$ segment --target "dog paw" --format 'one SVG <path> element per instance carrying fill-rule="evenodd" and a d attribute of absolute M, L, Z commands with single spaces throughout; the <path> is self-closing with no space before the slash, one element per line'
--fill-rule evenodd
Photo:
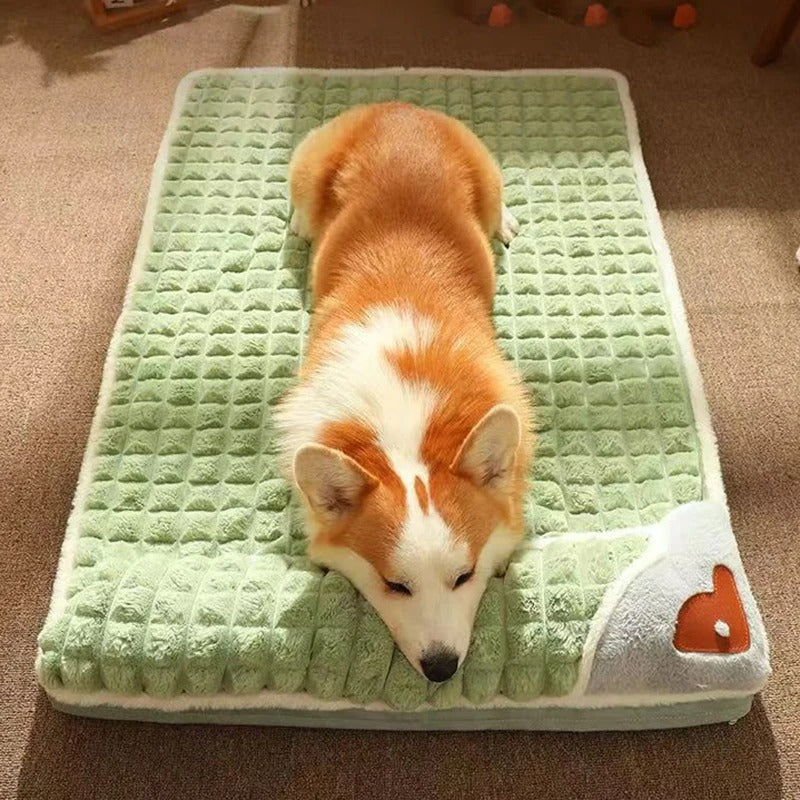
<path fill-rule="evenodd" d="M 520 230 L 520 224 L 504 203 L 502 209 L 501 220 L 497 235 L 501 242 L 507 247 L 518 234 Z"/>
<path fill-rule="evenodd" d="M 299 216 L 296 208 L 292 213 L 290 220 L 290 229 L 291 233 L 295 235 L 300 236 L 300 225 Z"/>
<path fill-rule="evenodd" d="M 309 231 L 297 209 L 294 209 L 290 219 L 289 227 L 292 234 L 306 240 L 310 241 L 312 238 Z"/>
<path fill-rule="evenodd" d="M 504 577 L 508 568 L 511 559 L 504 559 L 500 564 L 496 565 L 494 572 L 494 577 L 500 578 Z"/>

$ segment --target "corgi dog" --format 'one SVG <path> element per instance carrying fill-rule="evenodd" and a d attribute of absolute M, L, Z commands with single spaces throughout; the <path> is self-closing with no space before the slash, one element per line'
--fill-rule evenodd
<path fill-rule="evenodd" d="M 486 148 L 466 126 L 444 114 L 397 102 L 355 107 L 312 132 L 297 146 L 289 170 L 293 205 L 292 230 L 315 243 L 311 280 L 315 309 L 298 385 L 280 402 L 275 419 L 283 462 L 305 504 L 311 560 L 344 574 L 378 611 L 407 660 L 430 681 L 443 682 L 455 673 L 468 651 L 476 611 L 490 577 L 504 568 L 523 533 L 523 506 L 532 448 L 530 403 L 519 376 L 498 348 L 490 315 L 495 287 L 494 258 L 489 239 L 495 234 L 508 244 L 518 225 L 502 203 L 500 170 Z"/>

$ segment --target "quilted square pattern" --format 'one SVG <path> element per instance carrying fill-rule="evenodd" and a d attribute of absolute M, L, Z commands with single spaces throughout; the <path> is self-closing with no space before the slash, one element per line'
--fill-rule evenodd
<path fill-rule="evenodd" d="M 518 701 L 565 694 L 574 687 L 589 626 L 611 581 L 645 549 L 645 539 L 634 531 L 602 539 L 558 534 L 627 529 L 658 521 L 673 507 L 702 497 L 699 446 L 680 355 L 633 164 L 619 92 L 613 78 L 582 75 L 358 74 L 229 71 L 196 75 L 188 87 L 165 150 L 127 301 L 110 354 L 108 375 L 68 534 L 71 570 L 40 637 L 39 675 L 45 686 L 133 694 L 296 692 L 365 704 L 380 701 L 400 710 L 487 702 L 499 694 Z M 531 388 L 536 408 L 537 452 L 526 513 L 531 542 L 515 556 L 504 578 L 493 579 L 481 604 L 468 659 L 452 680 L 431 686 L 399 654 L 382 622 L 345 579 L 308 563 L 302 516 L 278 467 L 271 412 L 298 372 L 311 311 L 307 287 L 308 245 L 289 232 L 288 162 L 294 147 L 308 131 L 357 103 L 402 99 L 449 113 L 469 125 L 494 153 L 503 169 L 506 201 L 523 229 L 508 251 L 496 246 L 499 281 L 494 313 L 497 336 Z"/>

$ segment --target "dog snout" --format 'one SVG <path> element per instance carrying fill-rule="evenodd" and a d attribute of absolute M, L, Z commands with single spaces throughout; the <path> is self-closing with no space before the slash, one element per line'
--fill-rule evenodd
<path fill-rule="evenodd" d="M 459 663 L 459 656 L 454 650 L 439 643 L 435 643 L 423 652 L 420 664 L 423 673 L 428 680 L 439 683 L 448 680 L 457 670 Z"/>

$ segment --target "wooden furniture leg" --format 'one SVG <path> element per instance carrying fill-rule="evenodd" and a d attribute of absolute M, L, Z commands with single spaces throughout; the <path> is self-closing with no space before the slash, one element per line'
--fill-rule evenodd
<path fill-rule="evenodd" d="M 160 19 L 178 11 L 184 10 L 187 6 L 189 0 L 152 0 L 139 6 L 108 11 L 101 0 L 86 0 L 86 9 L 94 25 L 102 31 L 110 31 L 151 20 Z"/>
<path fill-rule="evenodd" d="M 779 57 L 783 49 L 800 21 L 800 0 L 778 0 L 776 7 L 764 30 L 752 55 L 752 62 L 759 66 L 764 66 Z"/>

